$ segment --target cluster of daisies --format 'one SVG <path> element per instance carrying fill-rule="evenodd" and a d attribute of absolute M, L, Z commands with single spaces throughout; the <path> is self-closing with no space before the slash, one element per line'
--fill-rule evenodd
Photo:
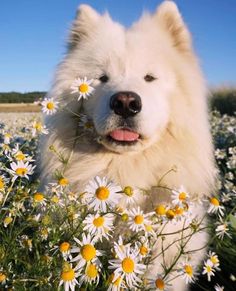
<path fill-rule="evenodd" d="M 167 224 L 174 224 L 178 230 L 177 222 L 183 221 L 189 229 L 194 229 L 191 235 L 194 236 L 197 232 L 195 226 L 200 227 L 200 223 L 193 216 L 191 210 L 196 204 L 190 201 L 190 196 L 182 186 L 177 190 L 172 190 L 172 203 L 156 205 L 152 212 L 145 213 L 140 207 L 135 206 L 135 197 L 141 194 L 140 190 L 127 186 L 123 189 L 105 178 L 95 177 L 88 184 L 78 199 L 83 207 L 83 221 L 81 222 L 82 230 L 79 236 L 74 237 L 73 241 L 64 241 L 58 248 L 64 260 L 61 275 L 60 285 L 64 285 L 65 290 L 74 290 L 76 286 L 83 287 L 102 285 L 113 291 L 142 289 L 143 290 L 164 290 L 170 286 L 172 280 L 179 275 L 187 284 L 195 281 L 199 273 L 194 268 L 190 259 L 180 255 L 181 259 L 176 261 L 170 271 L 164 264 L 161 274 L 156 274 L 156 278 L 149 278 L 146 274 L 151 265 L 154 245 L 158 238 L 164 239 L 166 235 L 171 235 L 166 229 Z M 215 275 L 215 271 L 219 271 L 219 260 L 217 255 L 210 251 L 201 273 L 206 275 L 209 281 Z M 124 236 L 117 237 L 115 229 L 118 225 L 121 229 L 125 229 Z M 222 210 L 218 208 L 212 208 L 211 200 L 207 202 L 209 206 L 209 212 Z M 117 205 L 125 201 L 128 206 L 124 209 Z M 181 227 L 178 233 L 184 237 L 183 231 Z M 164 251 L 160 249 L 160 253 L 154 256 L 161 256 Z"/>
<path fill-rule="evenodd" d="M 92 79 L 87 79 L 87 77 L 83 77 L 85 78 L 78 78 L 73 81 L 71 87 L 71 94 L 75 95 L 78 97 L 78 101 L 80 101 L 82 99 L 87 99 L 89 95 L 91 95 L 94 90 L 94 88 L 90 85 L 96 82 Z M 54 98 L 45 98 L 41 103 L 42 107 L 42 111 L 48 115 L 52 115 L 52 114 L 56 113 L 59 108 L 59 102 L 54 100 Z"/>

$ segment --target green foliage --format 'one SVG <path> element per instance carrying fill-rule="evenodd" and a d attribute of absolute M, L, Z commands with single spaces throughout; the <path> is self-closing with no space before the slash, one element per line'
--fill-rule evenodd
<path fill-rule="evenodd" d="M 41 99 L 45 96 L 46 92 L 42 92 L 37 91 L 33 92 L 22 93 L 16 92 L 0 92 L 0 103 L 32 103 Z"/>

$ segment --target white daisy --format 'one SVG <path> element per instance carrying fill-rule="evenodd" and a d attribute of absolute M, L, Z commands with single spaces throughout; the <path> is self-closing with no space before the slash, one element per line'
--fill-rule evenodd
<path fill-rule="evenodd" d="M 180 205 L 180 206 L 188 201 L 189 197 L 189 195 L 186 191 L 184 187 L 181 184 L 181 188 L 180 186 L 179 190 L 172 190 L 172 194 L 173 193 L 171 196 L 172 202 L 174 205 Z"/>
<path fill-rule="evenodd" d="M 3 137 L 4 137 L 4 144 L 6 144 L 6 145 L 10 144 L 11 140 L 12 137 L 10 133 L 5 133 Z"/>
<path fill-rule="evenodd" d="M 28 235 L 22 235 L 19 240 L 20 245 L 24 248 L 30 250 L 28 251 L 32 251 L 33 246 L 32 243 L 32 239 L 29 238 Z"/>
<path fill-rule="evenodd" d="M 41 104 L 42 105 L 42 109 L 43 113 L 46 113 L 47 115 L 51 115 L 55 113 L 57 111 L 58 107 L 58 103 L 56 100 L 55 102 L 53 98 L 45 98 Z"/>
<path fill-rule="evenodd" d="M 3 224 L 5 228 L 9 226 L 8 225 L 13 221 L 12 215 L 11 217 L 11 213 L 9 213 L 9 215 L 4 218 L 3 223 Z"/>
<path fill-rule="evenodd" d="M 115 184 L 111 182 L 108 182 L 107 178 L 101 178 L 97 176 L 92 180 L 88 184 L 85 189 L 85 194 L 83 198 L 89 209 L 93 209 L 95 211 L 99 211 L 106 212 L 108 208 L 110 208 L 114 207 L 117 203 L 121 196 L 121 195 L 117 193 L 121 190 L 121 188 Z"/>
<path fill-rule="evenodd" d="M 2 144 L 0 144 L 1 153 L 4 153 L 6 155 L 11 152 L 11 148 L 10 148 L 9 144 L 0 143 Z"/>
<path fill-rule="evenodd" d="M 216 253 L 214 252 L 209 251 L 208 256 L 209 260 L 213 263 L 213 265 L 216 270 L 220 270 L 219 266 L 220 264 L 219 259 Z"/>
<path fill-rule="evenodd" d="M 224 206 L 222 206 L 220 205 L 220 201 L 216 198 L 215 197 L 211 197 L 209 201 L 210 204 L 207 212 L 210 213 L 219 213 L 220 216 L 224 216 Z"/>
<path fill-rule="evenodd" d="M 167 209 L 166 205 L 162 204 L 158 204 L 157 206 L 156 204 L 155 211 L 156 215 L 160 218 L 165 217 L 167 210 Z"/>
<path fill-rule="evenodd" d="M 224 286 L 219 286 L 221 285 L 217 284 L 214 286 L 215 291 L 223 291 L 224 290 Z"/>
<path fill-rule="evenodd" d="M 17 161 L 22 161 L 27 162 L 25 161 L 31 162 L 35 160 L 30 156 L 29 155 L 22 152 L 19 146 L 19 144 L 16 144 L 14 148 L 12 149 L 11 154 L 12 157 L 9 157 L 9 160 L 13 160 L 13 159 Z"/>
<path fill-rule="evenodd" d="M 23 161 L 18 161 L 17 163 L 13 162 L 10 164 L 11 168 L 9 171 L 13 176 L 13 177 L 12 181 L 14 182 L 18 177 L 22 178 L 26 178 L 29 179 L 29 175 L 31 175 L 35 172 L 33 171 L 36 166 L 32 166 L 29 162 L 24 163 Z"/>
<path fill-rule="evenodd" d="M 97 256 L 101 256 L 102 254 L 100 251 L 95 248 L 95 238 L 92 239 L 90 233 L 86 236 L 84 232 L 82 235 L 82 241 L 76 238 L 74 238 L 78 245 L 77 247 L 72 247 L 71 252 L 71 253 L 75 253 L 79 254 L 70 261 L 73 262 L 77 262 L 76 269 L 77 270 L 83 267 L 89 263 L 92 263 L 97 265 L 100 266 L 101 264 Z"/>
<path fill-rule="evenodd" d="M 63 267 L 60 278 L 61 279 L 59 285 L 59 287 L 64 284 L 64 291 L 73 291 L 75 290 L 75 286 L 79 284 L 77 280 L 76 281 L 76 277 L 78 277 L 79 273 L 75 272 L 75 269 L 72 268 L 72 265 L 67 262 L 64 262 Z"/>
<path fill-rule="evenodd" d="M 207 274 L 208 281 L 211 281 L 211 276 L 215 276 L 214 272 L 215 272 L 214 266 L 212 261 L 208 259 L 208 260 L 204 262 L 204 265 L 202 274 Z"/>
<path fill-rule="evenodd" d="M 113 260 L 109 260 L 110 265 L 112 265 L 107 268 L 115 270 L 114 271 L 114 277 L 113 281 L 115 281 L 119 278 L 124 279 L 128 287 L 132 289 L 133 290 L 140 283 L 142 283 L 142 280 L 138 277 L 143 274 L 146 268 L 147 267 L 143 264 L 139 263 L 139 250 L 135 249 L 131 249 L 129 245 L 126 245 L 123 249 L 123 250 L 116 248 L 116 255 L 118 258 Z"/>
<path fill-rule="evenodd" d="M 179 272 L 183 277 L 184 281 L 185 279 L 186 284 L 194 282 L 195 278 L 196 274 L 197 275 L 194 271 L 193 266 L 187 261 L 186 261 L 182 263 L 181 262 Z"/>
<path fill-rule="evenodd" d="M 71 245 L 70 243 L 65 241 L 66 242 L 62 242 L 59 246 L 59 249 L 61 253 L 63 258 L 65 259 L 63 260 L 65 260 L 69 259 L 67 258 L 72 259 L 71 252 Z"/>
<path fill-rule="evenodd" d="M 136 188 L 134 188 L 130 186 L 125 186 L 121 192 L 125 194 L 122 198 L 124 199 L 127 205 L 131 205 L 135 204 L 138 198 L 138 195 L 140 195 L 140 190 Z"/>
<path fill-rule="evenodd" d="M 43 193 L 40 192 L 36 192 L 33 196 L 33 200 L 34 204 L 39 204 L 45 206 L 46 206 L 46 199 Z"/>
<path fill-rule="evenodd" d="M 112 236 L 108 233 L 114 229 L 113 224 L 115 218 L 113 214 L 108 213 L 108 214 L 103 215 L 97 214 L 91 214 L 87 215 L 87 216 L 83 222 L 85 225 L 83 229 L 85 230 L 83 231 L 87 231 L 93 236 L 101 241 L 104 236 L 107 239 L 109 239 L 109 236 Z"/>
<path fill-rule="evenodd" d="M 34 137 L 38 134 L 48 134 L 49 132 L 45 125 L 44 126 L 41 122 L 37 121 L 34 121 L 32 125 L 32 136 Z"/>
<path fill-rule="evenodd" d="M 114 278 L 115 276 L 113 272 L 109 277 L 108 279 L 109 285 L 108 289 L 106 290 L 109 291 L 120 291 L 124 289 L 125 291 L 126 285 L 125 287 L 124 280 L 119 276 L 115 281 Z"/>
<path fill-rule="evenodd" d="M 99 282 L 99 273 L 100 269 L 99 266 L 90 262 L 89 262 L 86 267 L 84 273 L 80 278 L 79 280 L 80 286 L 85 282 L 86 283 L 95 284 L 95 287 Z"/>
<path fill-rule="evenodd" d="M 148 244 L 147 238 L 146 237 L 142 237 L 141 236 L 140 241 L 139 241 L 135 243 L 135 247 L 139 250 L 140 259 L 141 259 L 148 256 L 149 254 L 150 256 L 150 251 L 151 249 Z"/>
<path fill-rule="evenodd" d="M 79 119 L 79 121 L 78 125 L 84 129 L 86 131 L 92 132 L 94 130 L 94 126 L 92 120 L 88 118 L 88 116 L 84 114 L 80 114 Z"/>
<path fill-rule="evenodd" d="M 228 225 L 229 227 L 229 223 L 225 222 L 221 219 L 220 220 L 220 221 L 216 223 L 217 226 L 215 230 L 216 234 L 216 236 L 222 240 L 226 234 L 229 238 L 231 238 L 231 236 L 228 232 L 229 230 Z"/>
<path fill-rule="evenodd" d="M 144 230 L 145 232 L 146 228 L 145 225 L 150 225 L 151 223 L 149 219 L 147 218 L 154 214 L 152 213 L 144 214 L 142 210 L 141 210 L 139 206 L 137 209 L 134 208 L 127 212 L 129 217 L 128 220 L 128 225 L 130 228 L 132 230 L 136 232 L 137 232 Z"/>
<path fill-rule="evenodd" d="M 185 220 L 186 223 L 190 223 L 191 222 L 193 217 L 192 216 L 192 211 L 193 205 L 189 203 L 184 203 L 180 206 L 181 205 L 177 205 L 171 210 L 175 213 L 174 214 L 175 221 L 178 221 Z"/>
<path fill-rule="evenodd" d="M 90 86 L 93 81 L 94 81 L 93 79 L 89 80 L 87 80 L 87 77 L 81 78 L 83 79 L 78 78 L 74 80 L 71 86 L 71 90 L 72 88 L 71 94 L 75 93 L 79 93 L 78 100 L 78 101 L 83 98 L 86 99 L 94 90 L 95 89 L 91 86 Z"/>
<path fill-rule="evenodd" d="M 149 285 L 152 291 L 153 290 L 162 291 L 166 290 L 167 285 L 163 278 L 161 277 L 160 277 L 153 279 L 149 279 Z"/>

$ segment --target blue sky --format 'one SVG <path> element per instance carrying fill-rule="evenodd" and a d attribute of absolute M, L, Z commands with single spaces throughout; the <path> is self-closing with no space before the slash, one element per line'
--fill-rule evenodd
<path fill-rule="evenodd" d="M 0 92 L 17 91 L 24 92 L 38 90 L 49 90 L 55 68 L 65 52 L 65 42 L 70 25 L 74 17 L 77 6 L 82 3 L 88 3 L 100 12 L 109 11 L 113 19 L 122 23 L 127 26 L 139 18 L 143 10 L 154 11 L 161 0 L 86 0 L 82 1 L 76 0 L 0 0 Z M 236 0 L 175 0 L 193 36 L 195 48 L 200 58 L 204 73 L 210 86 L 236 85 Z"/>

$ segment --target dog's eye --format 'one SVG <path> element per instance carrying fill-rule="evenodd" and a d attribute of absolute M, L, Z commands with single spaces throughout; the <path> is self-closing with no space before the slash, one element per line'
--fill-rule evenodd
<path fill-rule="evenodd" d="M 98 79 L 103 83 L 104 83 L 108 82 L 109 78 L 107 75 L 103 75 Z"/>
<path fill-rule="evenodd" d="M 148 74 L 144 76 L 144 80 L 147 82 L 151 82 L 157 79 L 157 78 L 149 74 Z"/>

